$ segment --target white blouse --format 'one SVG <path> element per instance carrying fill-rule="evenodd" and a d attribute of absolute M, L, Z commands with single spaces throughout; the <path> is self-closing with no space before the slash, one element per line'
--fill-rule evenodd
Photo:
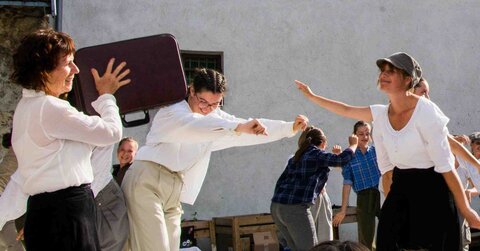
<path fill-rule="evenodd" d="M 6 192 L 1 195 L 0 200 L 0 229 L 2 229 L 5 223 L 18 218 L 26 212 L 26 206 L 29 195 L 24 193 L 21 188 L 21 185 L 16 182 L 14 178 L 8 184 L 6 188 Z M 91 156 L 91 163 L 93 171 L 94 179 L 91 184 L 91 188 L 95 198 L 100 191 L 107 186 L 109 182 L 113 180 L 113 177 L 111 173 L 112 163 L 112 156 L 114 145 L 103 147 L 95 147 Z M 12 152 L 12 157 L 6 160 L 5 157 L 1 164 L 1 168 L 6 167 L 3 163 L 9 164 L 16 169 L 17 165 L 16 158 Z M 11 152 L 10 148 L 8 152 Z"/>
<path fill-rule="evenodd" d="M 111 169 L 111 156 L 112 146 L 122 138 L 122 126 L 116 101 L 113 95 L 104 94 L 91 104 L 101 117 L 85 115 L 74 108 L 66 101 L 31 90 L 23 89 L 22 98 L 18 104 L 14 114 L 13 125 L 12 145 L 18 161 L 18 169 L 13 175 L 0 199 L 0 230 L 7 221 L 20 217 L 26 210 L 26 203 L 29 195 L 34 195 L 39 193 L 56 191 L 65 188 L 93 182 L 93 176 L 91 160 L 92 149 L 96 146 L 108 146 L 99 151 L 98 156 L 94 155 L 92 160 L 97 162 L 95 173 L 99 178 L 92 185 L 95 195 L 111 179 L 111 175 L 106 171 Z M 97 159 L 103 159 L 100 163 Z"/>
<path fill-rule="evenodd" d="M 211 152 L 231 147 L 260 144 L 274 141 L 286 137 L 291 137 L 295 135 L 293 128 L 293 122 L 288 122 L 276 120 L 259 119 L 267 128 L 269 136 L 246 134 L 237 135 L 234 131 L 238 124 L 246 122 L 247 120 L 236 117 L 218 109 L 205 116 L 197 113 L 193 113 L 186 101 L 181 102 L 161 108 L 156 115 L 146 139 L 146 145 L 141 147 L 135 156 L 135 160 L 143 160 L 150 161 L 164 165 L 172 171 L 184 173 L 184 184 L 180 199 L 184 203 L 193 204 L 199 193 L 208 169 Z"/>
<path fill-rule="evenodd" d="M 112 158 L 115 144 L 104 147 L 94 147 L 91 157 L 91 163 L 93 171 L 93 176 L 94 178 L 91 184 L 91 188 L 95 198 L 100 191 L 104 188 L 113 180 L 112 169 Z"/>
<path fill-rule="evenodd" d="M 412 168 L 425 169 L 433 167 L 436 172 L 443 173 L 453 170 L 454 166 L 454 158 L 451 152 L 447 137 L 449 133 L 446 126 L 449 120 L 437 106 L 436 104 L 421 96 L 410 119 L 404 127 L 398 131 L 392 128 L 388 116 L 388 105 L 374 105 L 370 106 L 373 119 L 373 127 L 372 134 L 376 149 L 378 165 L 382 174 L 386 173 L 396 167 L 400 169 L 410 169 Z"/>
<path fill-rule="evenodd" d="M 18 167 L 17 174 L 13 176 L 21 186 L 24 193 L 29 195 L 60 190 L 72 186 L 76 186 L 94 181 L 90 159 L 93 146 L 106 146 L 118 142 L 122 136 L 122 126 L 116 101 L 113 95 L 104 94 L 91 104 L 101 117 L 86 115 L 78 111 L 66 101 L 43 93 L 24 89 L 22 98 L 16 108 L 13 120 L 13 126 L 12 145 L 18 161 Z"/>

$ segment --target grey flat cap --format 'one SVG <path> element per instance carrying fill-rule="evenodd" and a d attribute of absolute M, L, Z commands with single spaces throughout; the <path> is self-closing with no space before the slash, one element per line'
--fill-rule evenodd
<path fill-rule="evenodd" d="M 420 66 L 416 60 L 411 56 L 406 53 L 402 52 L 397 52 L 386 58 L 378 59 L 376 63 L 378 67 L 382 66 L 385 62 L 387 62 L 391 64 L 397 68 L 404 70 L 406 73 L 412 77 L 413 85 L 416 85 L 419 81 L 422 76 L 422 70 Z"/>

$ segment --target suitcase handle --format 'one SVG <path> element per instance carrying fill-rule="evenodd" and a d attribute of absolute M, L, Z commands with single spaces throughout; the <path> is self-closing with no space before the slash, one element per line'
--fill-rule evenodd
<path fill-rule="evenodd" d="M 138 126 L 146 124 L 150 122 L 149 112 L 148 110 L 144 110 L 145 117 L 142 119 L 135 120 L 131 121 L 126 121 L 126 116 L 125 114 L 121 114 L 121 117 L 122 123 L 125 128 Z"/>

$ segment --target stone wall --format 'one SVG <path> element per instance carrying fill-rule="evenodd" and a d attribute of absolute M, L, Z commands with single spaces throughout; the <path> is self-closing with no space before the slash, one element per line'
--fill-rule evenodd
<path fill-rule="evenodd" d="M 13 113 L 17 103 L 21 95 L 21 88 L 11 82 L 9 78 L 12 72 L 12 54 L 23 37 L 27 34 L 39 28 L 48 26 L 48 19 L 45 13 L 45 9 L 37 7 L 26 7 L 2 6 L 0 9 L 0 38 L 0 136 L 10 131 L 12 123 Z M 4 150 L 2 146 L 1 155 L 3 157 Z"/>

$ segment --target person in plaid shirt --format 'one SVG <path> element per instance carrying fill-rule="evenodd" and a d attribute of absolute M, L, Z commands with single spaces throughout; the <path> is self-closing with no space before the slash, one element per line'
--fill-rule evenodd
<path fill-rule="evenodd" d="M 334 166 L 339 167 L 348 163 L 352 158 L 357 146 L 358 140 L 357 136 L 353 135 L 349 137 L 349 147 L 338 155 L 325 152 L 327 144 L 327 138 L 321 129 L 309 126 L 301 135 L 298 142 L 299 147 L 294 156 L 290 158 L 284 171 L 277 181 L 271 205 L 271 211 L 273 219 L 278 229 L 287 241 L 288 246 L 293 250 L 308 250 L 317 244 L 318 240 L 311 208 L 328 179 L 329 166 Z"/>
<path fill-rule="evenodd" d="M 347 209 L 350 191 L 352 187 L 357 196 L 356 207 L 357 205 L 357 221 L 358 237 L 358 241 L 372 250 L 375 232 L 375 217 L 380 215 L 380 193 L 378 189 L 379 180 L 381 175 L 379 170 L 374 146 L 369 146 L 371 129 L 370 125 L 363 121 L 358 121 L 354 126 L 354 133 L 359 139 L 358 147 L 351 161 L 341 169 L 344 182 L 342 194 L 342 206 L 340 212 L 334 217 L 333 222 L 334 226 L 337 226 L 344 220 Z"/>

